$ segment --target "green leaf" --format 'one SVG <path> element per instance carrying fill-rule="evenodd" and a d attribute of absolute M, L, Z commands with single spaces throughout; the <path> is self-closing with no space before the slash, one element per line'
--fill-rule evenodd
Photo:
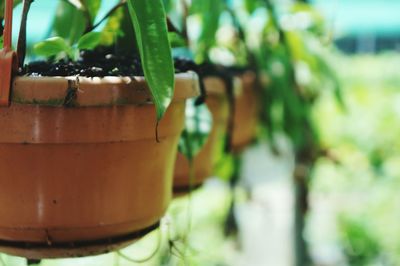
<path fill-rule="evenodd" d="M 88 24 L 84 11 L 64 1 L 60 1 L 54 20 L 53 25 L 51 25 L 52 35 L 61 37 L 68 41 L 70 45 L 75 44 L 83 34 Z"/>
<path fill-rule="evenodd" d="M 166 11 L 168 12 L 173 8 L 175 4 L 174 0 L 163 0 L 163 3 Z"/>
<path fill-rule="evenodd" d="M 187 100 L 185 118 L 185 129 L 181 137 L 179 144 L 179 150 L 189 161 L 193 160 L 198 153 L 199 153 L 206 143 L 212 128 L 212 116 L 206 105 L 195 106 L 195 100 Z"/>
<path fill-rule="evenodd" d="M 105 46 L 110 46 L 114 44 L 119 36 L 123 35 L 124 33 L 122 29 L 122 22 L 124 15 L 124 11 L 121 7 L 120 9 L 116 10 L 109 18 L 103 30 L 102 31 L 101 44 Z"/>
<path fill-rule="evenodd" d="M 101 0 L 81 0 L 81 2 L 83 5 L 86 12 L 88 12 L 89 15 L 92 23 L 94 22 L 99 11 L 101 6 Z"/>
<path fill-rule="evenodd" d="M 3 36 L 0 36 L 0 49 L 2 49 L 4 44 Z"/>
<path fill-rule="evenodd" d="M 91 23 L 93 23 L 101 6 L 101 0 L 67 0 L 69 3 L 71 5 L 76 9 L 81 11 L 85 13 L 86 18 L 89 18 Z"/>
<path fill-rule="evenodd" d="M 83 5 L 82 1 L 78 0 L 66 0 L 77 9 L 82 9 L 84 8 Z"/>
<path fill-rule="evenodd" d="M 68 0 L 66 1 L 60 1 L 53 24 L 51 27 L 53 34 L 64 38 L 71 44 L 75 44 L 84 33 L 87 28 L 92 26 L 96 18 L 98 12 L 101 6 L 101 0 Z"/>
<path fill-rule="evenodd" d="M 96 48 L 99 44 L 100 43 L 102 34 L 99 32 L 89 32 L 81 37 L 78 42 L 77 46 L 79 50 L 85 50 L 83 49 L 90 50 Z"/>
<path fill-rule="evenodd" d="M 256 3 L 256 1 L 252 0 L 245 0 L 244 3 L 246 9 L 249 13 L 253 13 L 257 6 Z"/>
<path fill-rule="evenodd" d="M 137 0 L 128 0 L 129 13 L 134 27 L 137 42 L 141 58 L 144 73 L 150 88 L 156 108 L 157 118 L 158 122 L 162 118 L 171 102 L 173 97 L 174 89 L 174 67 L 171 49 L 168 38 L 168 34 L 166 22 L 166 16 L 162 0 L 153 0 L 149 1 Z"/>
<path fill-rule="evenodd" d="M 244 6 L 247 12 L 252 13 L 259 7 L 264 5 L 263 0 L 244 0 Z"/>
<path fill-rule="evenodd" d="M 215 36 L 219 26 L 219 22 L 220 16 L 224 8 L 223 1 L 207 0 L 195 0 L 192 2 L 191 13 L 196 13 L 201 16 L 202 24 L 200 37 L 198 41 L 197 54 L 197 61 L 202 62 L 207 60 L 209 51 L 215 44 L 216 40 Z"/>
<path fill-rule="evenodd" d="M 180 35 L 175 32 L 169 32 L 168 35 L 171 46 L 171 47 L 175 48 L 178 47 L 185 47 L 187 45 L 185 39 Z"/>
<path fill-rule="evenodd" d="M 63 38 L 59 37 L 53 37 L 39 43 L 34 46 L 34 53 L 37 55 L 48 57 L 56 56 L 64 52 L 70 57 L 73 57 L 72 50 L 72 48 Z"/>

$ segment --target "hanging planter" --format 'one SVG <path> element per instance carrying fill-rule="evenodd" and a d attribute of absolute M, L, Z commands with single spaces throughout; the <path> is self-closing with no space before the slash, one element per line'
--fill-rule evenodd
<path fill-rule="evenodd" d="M 0 197 L 0 251 L 31 258 L 80 256 L 100 253 L 124 246 L 158 226 L 159 221 L 168 207 L 170 198 L 173 167 L 179 136 L 183 128 L 185 99 L 198 95 L 197 77 L 193 74 L 179 74 L 176 80 L 176 92 L 172 103 L 158 129 L 159 144 L 155 139 L 155 116 L 154 105 L 149 102 L 150 94 L 144 79 L 108 77 L 104 78 L 51 78 L 19 77 L 14 80 L 10 107 L 0 108 L 0 123 L 4 126 L 0 133 L 0 165 L 2 172 L 0 183 L 2 190 Z M 76 95 L 66 108 L 66 98 L 71 90 L 76 90 Z"/>
<path fill-rule="evenodd" d="M 132 59 L 127 55 L 116 65 L 109 63 L 117 61 L 112 54 L 100 56 L 94 52 L 89 61 L 82 57 L 78 62 L 76 56 L 94 48 L 100 39 L 100 33 L 90 32 L 82 36 L 77 43 L 70 45 L 60 37 L 51 38 L 35 46 L 36 50 L 54 57 L 65 54 L 69 57 L 58 62 L 50 61 L 23 66 L 26 27 L 22 27 L 18 47 L 22 47 L 17 58 L 11 48 L 12 0 L 6 0 L 4 49 L 0 51 L 0 122 L 3 126 L 0 135 L 0 166 L 2 170 L 0 181 L 0 252 L 34 259 L 84 256 L 98 254 L 124 247 L 157 227 L 169 204 L 172 194 L 172 178 L 179 137 L 183 129 L 186 99 L 199 96 L 198 77 L 193 73 L 175 74 L 167 35 L 165 16 L 161 1 L 144 2 L 128 1 L 130 24 L 141 28 L 136 32 L 137 46 L 141 60 Z M 26 25 L 27 12 L 32 1 L 24 1 L 24 12 L 22 25 Z M 24 74 L 12 79 L 12 73 L 16 74 L 17 59 Z M 101 69 L 102 75 L 95 75 Z"/>
<path fill-rule="evenodd" d="M 256 76 L 254 72 L 250 71 L 247 71 L 237 77 L 240 81 L 242 89 L 238 91 L 238 95 L 235 95 L 234 106 L 233 131 L 232 132 L 232 149 L 234 153 L 240 153 L 241 151 L 255 140 L 259 114 L 259 98 L 256 86 Z"/>
<path fill-rule="evenodd" d="M 218 155 L 223 152 L 230 117 L 228 116 L 233 115 L 232 119 L 231 148 L 233 153 L 239 153 L 255 140 L 258 121 L 259 104 L 258 95 L 256 88 L 256 77 L 253 71 L 247 71 L 233 77 L 233 101 L 230 103 L 226 88 L 227 84 L 223 79 L 215 77 L 209 77 L 205 79 L 205 85 L 207 92 L 207 99 L 206 103 L 212 114 L 213 120 L 213 125 L 212 130 L 206 143 L 203 148 L 195 158 L 193 164 L 193 178 L 190 177 L 190 165 L 188 159 L 178 152 L 174 176 L 174 194 L 177 196 L 184 195 L 203 184 L 205 180 L 213 175 Z M 230 108 L 230 104 L 233 104 L 233 108 Z M 230 110 L 233 110 L 233 114 L 230 114 Z"/>
<path fill-rule="evenodd" d="M 174 194 L 177 196 L 186 194 L 193 189 L 202 185 L 207 178 L 213 175 L 217 157 L 223 150 L 229 117 L 229 103 L 226 91 L 226 84 L 221 78 L 215 77 L 208 77 L 204 80 L 207 93 L 207 98 L 206 103 L 212 115 L 213 121 L 213 126 L 207 141 L 203 148 L 195 158 L 193 164 L 194 168 L 192 181 L 190 175 L 190 167 L 188 159 L 178 152 L 175 166 L 174 179 Z"/>

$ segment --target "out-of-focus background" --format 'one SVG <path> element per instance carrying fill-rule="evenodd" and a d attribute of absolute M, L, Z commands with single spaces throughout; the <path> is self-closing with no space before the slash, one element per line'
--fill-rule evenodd
<path fill-rule="evenodd" d="M 345 107 L 338 106 L 331 93 L 323 93 L 312 112 L 318 127 L 322 143 L 330 147 L 329 153 L 333 159 L 322 159 L 318 161 L 313 171 L 309 189 L 309 211 L 306 217 L 306 228 L 303 234 L 308 246 L 311 265 L 332 266 L 348 265 L 353 266 L 400 265 L 400 53 L 400 0 L 316 0 L 310 2 L 326 19 L 328 25 L 327 40 L 335 45 L 329 52 L 329 57 L 340 81 Z M 287 139 L 282 135 L 279 140 L 279 156 L 272 152 L 268 144 L 261 141 L 244 152 L 240 185 L 233 194 L 236 200 L 235 213 L 239 231 L 235 237 L 224 237 L 225 220 L 232 195 L 227 184 L 216 178 L 212 179 L 202 188 L 187 198 L 176 200 L 164 220 L 162 231 L 172 234 L 182 234 L 188 237 L 188 245 L 181 243 L 190 255 L 184 260 L 186 265 L 273 266 L 285 266 L 294 265 L 296 258 L 294 215 L 294 189 L 293 185 L 294 155 Z M 79 259 L 43 261 L 40 265 L 51 266 L 82 265 L 86 266 L 133 265 L 176 265 L 183 264 L 178 250 L 168 250 L 167 245 L 163 245 L 155 258 L 140 264 L 135 264 L 115 254 Z M 44 38 L 50 18 L 46 18 L 46 9 L 54 8 L 53 1 L 38 0 L 30 18 L 35 22 L 30 27 L 30 39 L 33 42 Z M 157 246 L 158 236 L 156 232 L 122 252 L 138 260 L 151 253 Z M 3 265 L 26 265 L 24 259 L 1 255 Z"/>

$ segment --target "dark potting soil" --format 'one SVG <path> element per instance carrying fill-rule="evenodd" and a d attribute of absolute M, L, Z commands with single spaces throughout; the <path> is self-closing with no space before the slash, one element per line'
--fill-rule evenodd
<path fill-rule="evenodd" d="M 74 61 L 64 59 L 57 61 L 35 61 L 25 65 L 23 69 L 21 69 L 19 75 L 36 76 L 73 76 L 77 75 L 85 77 L 123 76 L 143 76 L 143 71 L 141 65 L 140 58 L 137 56 L 124 56 L 111 54 L 104 51 L 97 50 L 95 51 L 82 51 L 78 60 Z"/>
<path fill-rule="evenodd" d="M 104 49 L 98 49 L 94 51 L 82 51 L 78 60 L 74 61 L 64 59 L 57 61 L 35 61 L 26 65 L 19 71 L 19 75 L 36 76 L 73 76 L 78 75 L 84 77 L 124 76 L 142 76 L 144 75 L 140 58 L 138 55 L 116 55 Z M 174 58 L 175 69 L 175 73 L 181 73 L 192 70 L 200 75 L 200 67 L 195 63 L 193 61 L 181 58 Z"/>
<path fill-rule="evenodd" d="M 144 75 L 140 58 L 137 54 L 121 55 L 116 55 L 108 48 L 99 48 L 93 51 L 82 51 L 78 60 L 74 61 L 64 59 L 57 61 L 35 61 L 26 65 L 19 71 L 19 75 L 36 76 L 72 76 L 77 75 L 87 77 L 122 76 L 142 76 Z M 217 76 L 226 79 L 230 76 L 244 72 L 246 69 L 238 68 L 228 68 L 208 63 L 198 65 L 191 60 L 183 58 L 174 58 L 175 72 L 180 73 L 188 71 L 193 71 L 199 74 L 200 77 L 213 76 Z"/>

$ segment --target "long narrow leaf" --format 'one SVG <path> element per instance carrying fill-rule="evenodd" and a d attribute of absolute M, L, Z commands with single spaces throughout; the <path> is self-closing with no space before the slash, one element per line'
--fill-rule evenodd
<path fill-rule="evenodd" d="M 145 76 L 150 88 L 156 108 L 157 118 L 158 122 L 162 118 L 171 102 L 174 91 L 174 67 L 171 49 L 169 42 L 166 21 L 166 16 L 162 0 L 128 0 L 129 11 L 134 28 L 143 68 Z"/>
<path fill-rule="evenodd" d="M 207 0 L 197 0 L 192 2 L 190 13 L 197 14 L 201 17 L 202 23 L 201 33 L 198 41 L 197 54 L 197 61 L 202 62 L 208 60 L 208 53 L 209 51 L 215 43 L 216 39 L 215 36 L 218 29 L 220 16 L 223 11 L 224 6 L 223 1 Z"/>

